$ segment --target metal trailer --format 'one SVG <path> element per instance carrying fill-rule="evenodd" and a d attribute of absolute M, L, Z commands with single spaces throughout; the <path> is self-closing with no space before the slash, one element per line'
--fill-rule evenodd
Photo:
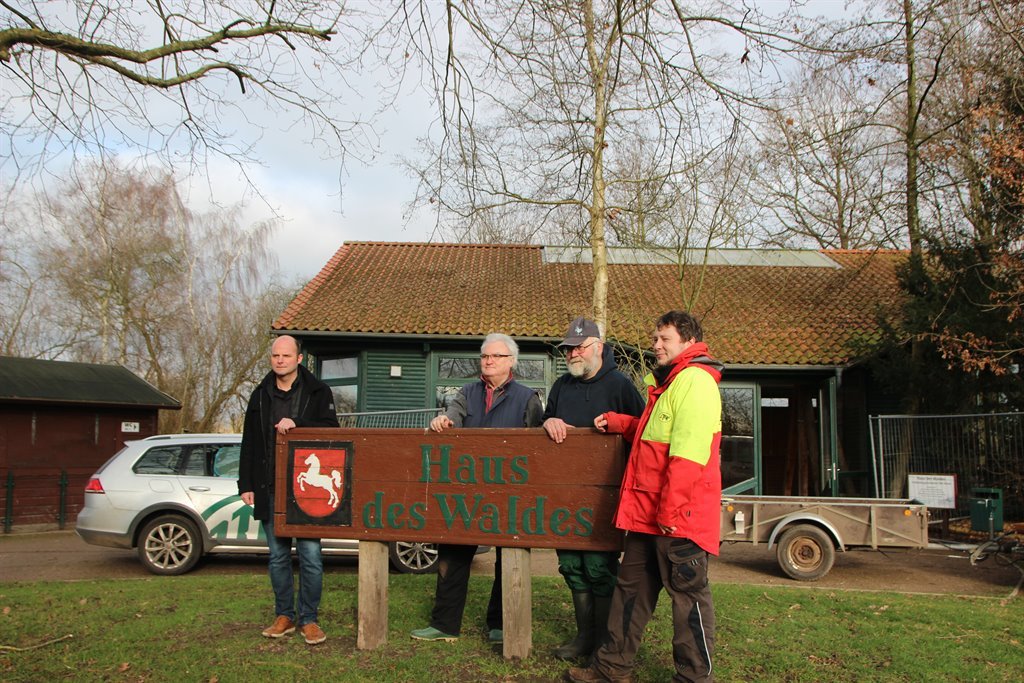
<path fill-rule="evenodd" d="M 722 497 L 720 521 L 722 542 L 767 543 L 769 548 L 776 546 L 777 563 L 790 578 L 806 581 L 817 580 L 828 573 L 834 562 L 836 550 L 844 551 L 850 548 L 925 548 L 928 544 L 928 513 L 925 505 L 906 499 L 836 498 L 735 495 Z"/>

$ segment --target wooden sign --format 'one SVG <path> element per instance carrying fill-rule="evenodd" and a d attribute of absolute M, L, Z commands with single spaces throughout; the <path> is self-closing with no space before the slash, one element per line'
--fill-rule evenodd
<path fill-rule="evenodd" d="M 397 540 L 491 545 L 502 547 L 621 550 L 622 536 L 612 523 L 625 463 L 623 438 L 589 429 L 573 429 L 563 444 L 555 444 L 542 429 L 451 429 L 441 433 L 418 429 L 301 429 L 277 438 L 275 528 L 278 535 L 387 541 Z"/>

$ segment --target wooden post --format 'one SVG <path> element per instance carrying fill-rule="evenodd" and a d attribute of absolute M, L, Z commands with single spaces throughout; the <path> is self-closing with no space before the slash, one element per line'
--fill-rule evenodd
<path fill-rule="evenodd" d="M 357 648 L 363 650 L 375 649 L 387 643 L 388 613 L 388 546 L 387 542 L 371 541 L 359 541 L 358 577 L 358 613 Z"/>
<path fill-rule="evenodd" d="M 532 604 L 531 559 L 530 550 L 523 548 L 502 548 L 502 555 L 503 656 L 507 659 L 524 659 L 530 656 L 532 648 Z"/>

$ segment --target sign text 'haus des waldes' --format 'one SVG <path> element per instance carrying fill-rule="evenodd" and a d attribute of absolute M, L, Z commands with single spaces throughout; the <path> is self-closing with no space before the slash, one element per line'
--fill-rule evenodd
<path fill-rule="evenodd" d="M 611 523 L 625 462 L 623 439 L 588 429 L 573 429 L 563 444 L 555 444 L 542 429 L 450 429 L 440 434 L 420 429 L 303 429 L 278 438 L 275 527 L 279 535 L 387 541 L 449 542 L 510 547 L 620 549 L 622 539 Z"/>

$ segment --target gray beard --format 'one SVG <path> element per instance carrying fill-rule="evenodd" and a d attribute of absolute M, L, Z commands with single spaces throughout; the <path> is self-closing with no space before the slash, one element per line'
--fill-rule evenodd
<path fill-rule="evenodd" d="M 588 370 L 585 362 L 583 363 L 578 363 L 568 364 L 567 369 L 570 375 L 577 378 L 582 377 L 586 375 Z"/>

